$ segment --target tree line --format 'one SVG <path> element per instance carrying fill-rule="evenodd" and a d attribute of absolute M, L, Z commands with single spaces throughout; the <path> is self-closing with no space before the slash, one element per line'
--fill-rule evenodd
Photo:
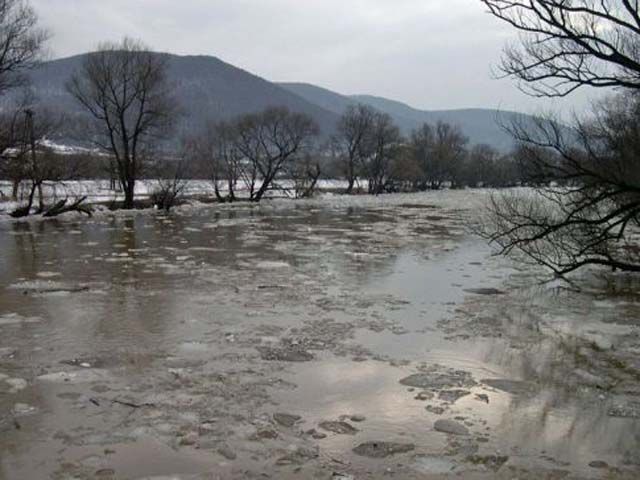
<path fill-rule="evenodd" d="M 640 39 L 640 14 L 638 2 L 611 0 L 480 0 L 491 14 L 520 32 L 519 42 L 507 46 L 500 69 L 516 79 L 524 93 L 552 98 L 564 97 L 581 88 L 616 88 L 617 93 L 595 104 L 593 115 L 578 116 L 567 129 L 556 118 L 542 118 L 529 124 L 515 123 L 509 127 L 518 145 L 506 156 L 486 145 L 471 146 L 458 127 L 444 123 L 421 126 L 405 139 L 390 116 L 363 105 L 349 106 L 329 142 L 321 142 L 318 127 L 310 117 L 278 107 L 203 126 L 200 133 L 186 137 L 172 162 L 162 161 L 163 142 L 181 113 L 172 96 L 165 56 L 151 53 L 143 44 L 129 39 L 102 45 L 84 61 L 67 86 L 68 91 L 88 112 L 85 135 L 100 152 L 109 175 L 124 193 L 123 209 L 135 207 L 135 183 L 149 174 L 163 178 L 155 197 L 167 209 L 184 189 L 184 176 L 199 172 L 212 180 L 218 200 L 235 201 L 244 191 L 249 201 L 259 202 L 275 189 L 305 197 L 312 194 L 321 177 L 345 179 L 345 193 L 376 193 L 443 188 L 529 186 L 533 188 L 492 197 L 478 232 L 507 254 L 515 252 L 562 275 L 587 265 L 604 265 L 628 271 L 640 271 L 640 249 L 636 243 L 640 219 L 640 65 L 637 46 Z M 54 214 L 68 207 L 59 204 L 47 210 L 41 190 L 46 181 L 62 181 L 79 176 L 77 169 L 53 155 L 40 140 L 52 134 L 65 119 L 41 108 L 27 93 L 18 106 L 2 109 L 0 120 L 0 175 L 13 181 L 13 195 L 18 185 L 28 182 L 28 204 L 14 214 L 27 216 L 37 202 L 36 211 Z M 26 84 L 26 72 L 38 64 L 48 33 L 38 27 L 35 13 L 24 0 L 0 0 L 0 95 Z"/>
<path fill-rule="evenodd" d="M 255 113 L 246 114 L 225 122 L 210 122 L 198 132 L 184 135 L 180 146 L 168 155 L 166 138 L 173 135 L 183 113 L 172 94 L 172 86 L 167 75 L 167 56 L 154 53 L 141 42 L 126 38 L 120 42 L 104 43 L 88 56 L 66 85 L 67 90 L 87 114 L 82 120 L 46 110 L 29 90 L 26 72 L 38 64 L 48 34 L 37 26 L 37 17 L 28 4 L 20 0 L 0 0 L 1 50 L 16 53 L 0 58 L 0 94 L 15 87 L 25 90 L 21 99 L 13 105 L 5 105 L 0 116 L 0 176 L 12 182 L 10 197 L 16 200 L 19 187 L 28 184 L 27 205 L 14 213 L 21 216 L 45 211 L 43 185 L 79 179 L 91 172 L 96 177 L 107 172 L 113 186 L 123 193 L 122 209 L 134 208 L 136 184 L 143 178 L 160 178 L 154 194 L 162 206 L 169 208 L 183 190 L 185 177 L 206 177 L 212 181 L 218 201 L 233 201 L 240 198 L 258 202 L 276 190 L 299 198 L 313 195 L 321 178 L 345 179 L 345 193 L 366 192 L 370 194 L 467 186 L 505 186 L 518 184 L 512 156 L 504 156 L 486 144 L 469 148 L 468 141 L 459 128 L 445 123 L 424 126 L 404 138 L 390 116 L 363 105 L 350 106 L 340 120 L 334 135 L 327 142 L 312 117 L 277 106 Z M 54 138 L 63 130 L 68 134 L 71 126 L 96 150 L 94 155 L 59 156 L 42 140 Z M 95 165 L 98 161 L 104 164 L 103 172 L 96 172 Z"/>
<path fill-rule="evenodd" d="M 435 124 L 425 124 L 412 132 L 408 138 L 404 138 L 390 116 L 365 105 L 354 105 L 347 108 L 339 122 L 336 134 L 332 137 L 331 146 L 334 178 L 344 178 L 347 184 L 345 194 L 359 190 L 361 180 L 369 194 L 378 194 L 387 192 L 437 190 L 446 187 L 457 188 L 468 187 L 504 187 L 518 185 L 521 180 L 517 161 L 518 149 L 505 155 L 489 145 L 483 144 L 469 146 L 469 140 L 458 126 L 442 122 Z"/>

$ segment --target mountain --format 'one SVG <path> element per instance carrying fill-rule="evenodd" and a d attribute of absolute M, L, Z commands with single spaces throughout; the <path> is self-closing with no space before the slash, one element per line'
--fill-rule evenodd
<path fill-rule="evenodd" d="M 415 109 L 403 103 L 383 98 L 365 95 L 345 96 L 317 86 L 300 83 L 273 83 L 212 56 L 181 56 L 156 53 L 166 57 L 168 65 L 168 76 L 183 113 L 180 131 L 190 131 L 198 128 L 210 119 L 217 120 L 228 119 L 241 114 L 259 111 L 269 106 L 285 106 L 294 111 L 308 114 L 316 120 L 324 137 L 331 135 L 334 131 L 340 116 L 350 104 L 365 103 L 383 112 L 389 113 L 405 134 L 426 122 L 445 121 L 460 126 L 472 143 L 487 143 L 505 151 L 512 146 L 512 140 L 500 126 L 498 120 L 508 123 L 510 119 L 520 115 L 514 112 L 499 112 L 488 109 L 425 111 Z M 66 90 L 65 85 L 75 70 L 81 67 L 86 55 L 72 57 L 46 62 L 31 73 L 31 80 L 36 94 L 46 106 L 79 116 L 86 113 Z"/>
<path fill-rule="evenodd" d="M 487 143 L 501 150 L 509 150 L 513 145 L 513 139 L 504 129 L 501 125 L 509 125 L 513 119 L 527 119 L 526 115 L 515 112 L 484 109 L 437 110 L 431 111 L 418 110 L 400 102 L 370 95 L 354 95 L 350 96 L 342 95 L 326 89 L 305 83 L 280 83 L 281 86 L 312 103 L 317 105 L 338 115 L 342 114 L 348 106 L 360 103 L 369 105 L 379 111 L 388 113 L 405 134 L 426 123 L 434 124 L 441 121 L 457 125 L 461 128 L 472 144 Z"/>
<path fill-rule="evenodd" d="M 324 135 L 332 134 L 339 116 L 312 103 L 277 85 L 213 57 L 203 56 L 181 56 L 157 53 L 167 57 L 169 82 L 184 114 L 182 128 L 193 128 L 203 124 L 209 119 L 217 120 L 228 119 L 241 114 L 259 111 L 269 106 L 285 106 L 294 111 L 305 113 L 313 117 L 318 123 Z M 33 87 L 40 100 L 48 107 L 61 109 L 67 113 L 76 114 L 84 113 L 83 109 L 66 90 L 65 85 L 72 75 L 83 63 L 86 55 L 81 55 L 44 63 L 30 74 Z"/>

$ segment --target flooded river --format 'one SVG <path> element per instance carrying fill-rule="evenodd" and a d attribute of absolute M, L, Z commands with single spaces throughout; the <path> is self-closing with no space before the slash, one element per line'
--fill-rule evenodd
<path fill-rule="evenodd" d="M 483 193 L 445 192 L 432 194 L 360 198 L 333 197 L 312 201 L 184 207 L 168 215 L 157 212 L 103 213 L 92 218 L 0 224 L 0 479 L 286 479 L 579 478 L 640 479 L 640 294 L 634 279 L 609 273 L 589 274 L 572 285 L 550 280 L 546 272 L 491 256 L 489 248 L 466 231 L 465 225 L 478 216 Z"/>

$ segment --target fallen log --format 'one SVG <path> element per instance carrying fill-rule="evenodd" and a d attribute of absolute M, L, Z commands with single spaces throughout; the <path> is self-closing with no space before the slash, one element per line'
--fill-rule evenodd
<path fill-rule="evenodd" d="M 68 199 L 64 199 L 57 202 L 57 203 L 45 210 L 42 217 L 53 217 L 69 212 L 79 212 L 85 214 L 90 217 L 92 216 L 93 212 L 90 206 L 83 204 L 87 197 L 83 196 L 71 204 L 67 204 Z"/>

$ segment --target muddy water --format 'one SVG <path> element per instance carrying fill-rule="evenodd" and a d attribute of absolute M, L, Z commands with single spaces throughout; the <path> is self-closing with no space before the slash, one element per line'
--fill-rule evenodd
<path fill-rule="evenodd" d="M 465 220 L 477 216 L 476 197 L 459 191 L 444 194 L 227 206 L 186 208 L 169 215 L 149 213 L 97 217 L 91 220 L 0 224 L 0 479 L 79 478 L 448 478 L 637 478 L 640 474 L 640 301 L 634 280 L 613 275 L 582 278 L 579 291 L 559 283 L 547 284 L 542 272 L 493 258 L 487 248 L 464 231 Z"/>

